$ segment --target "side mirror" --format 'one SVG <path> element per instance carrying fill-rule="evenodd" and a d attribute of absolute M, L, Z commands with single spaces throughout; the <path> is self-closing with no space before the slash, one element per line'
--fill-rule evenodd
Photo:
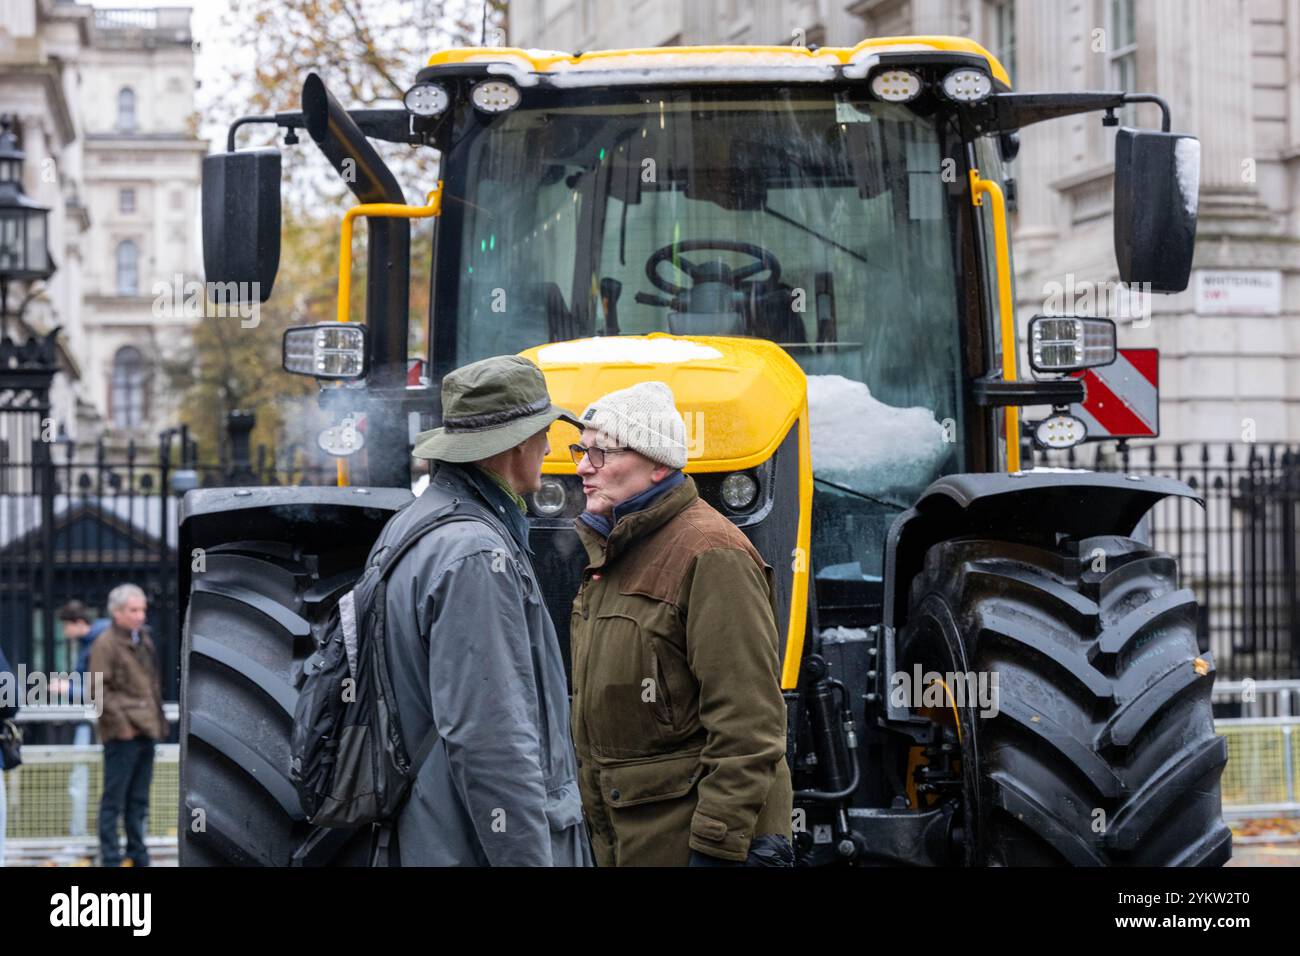
<path fill-rule="evenodd" d="M 280 153 L 273 148 L 208 155 L 202 162 L 202 225 L 205 278 L 210 283 L 218 283 L 225 302 L 265 302 L 270 296 L 278 269 L 281 219 L 280 198 Z"/>
<path fill-rule="evenodd" d="M 1156 131 L 1121 128 L 1117 131 L 1114 188 L 1114 244 L 1120 279 L 1129 284 L 1149 284 L 1153 292 L 1166 293 L 1183 291 L 1188 285 L 1195 243 L 1199 183 L 1200 143 L 1195 137 Z"/>

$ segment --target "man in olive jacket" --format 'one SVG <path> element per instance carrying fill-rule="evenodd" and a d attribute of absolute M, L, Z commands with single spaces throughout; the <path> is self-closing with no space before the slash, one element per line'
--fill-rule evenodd
<path fill-rule="evenodd" d="M 686 461 L 685 426 L 666 383 L 648 382 L 605 395 L 583 411 L 581 443 L 571 447 L 586 498 L 586 510 L 575 523 L 589 559 L 572 612 L 573 730 L 579 761 L 579 781 L 597 865 L 791 865 L 791 783 L 786 761 L 786 710 L 779 682 L 778 636 L 772 603 L 771 572 L 745 535 L 699 497 L 694 482 L 681 471 Z"/>

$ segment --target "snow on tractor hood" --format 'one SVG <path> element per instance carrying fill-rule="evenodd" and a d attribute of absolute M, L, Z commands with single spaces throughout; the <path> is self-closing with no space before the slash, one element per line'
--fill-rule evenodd
<path fill-rule="evenodd" d="M 864 494 L 887 495 L 918 491 L 930 482 L 950 449 L 944 440 L 944 428 L 931 411 L 923 407 L 902 408 L 888 405 L 873 397 L 867 384 L 837 375 L 811 375 L 808 379 L 812 464 L 815 476 Z"/>
<path fill-rule="evenodd" d="M 546 377 L 552 401 L 578 415 L 596 398 L 643 381 L 663 381 L 671 388 L 686 424 L 689 472 L 730 471 L 753 467 L 767 460 L 801 416 L 806 415 L 806 381 L 803 371 L 783 349 L 768 340 L 745 338 L 677 336 L 655 333 L 645 336 L 598 337 L 536 347 L 519 353 L 537 363 Z M 551 453 L 544 464 L 546 473 L 572 473 L 575 469 L 567 449 L 578 438 L 572 427 L 557 421 L 550 431 Z"/>

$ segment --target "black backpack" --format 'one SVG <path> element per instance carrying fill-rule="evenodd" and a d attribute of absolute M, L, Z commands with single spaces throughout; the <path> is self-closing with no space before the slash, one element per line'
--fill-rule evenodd
<path fill-rule="evenodd" d="M 388 576 L 401 558 L 425 534 L 455 520 L 485 520 L 469 509 L 458 510 L 459 498 L 416 525 L 394 544 L 371 550 L 362 575 L 331 612 L 317 651 L 306 660 L 292 728 L 290 776 L 309 822 L 322 827 L 354 827 L 391 822 L 407 796 L 419 768 L 437 738 L 432 728 L 412 755 L 402 734 L 386 654 L 386 593 Z"/>

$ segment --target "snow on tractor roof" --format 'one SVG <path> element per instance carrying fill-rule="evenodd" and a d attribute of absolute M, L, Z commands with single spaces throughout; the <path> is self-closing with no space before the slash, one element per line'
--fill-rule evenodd
<path fill-rule="evenodd" d="M 935 36 L 868 39 L 852 47 L 824 47 L 815 51 L 802 47 L 776 46 L 714 46 L 649 48 L 585 52 L 577 55 L 556 51 L 509 48 L 464 48 L 439 51 L 430 58 L 428 66 L 486 62 L 489 73 L 507 76 L 520 87 L 542 84 L 557 87 L 603 86 L 697 82 L 822 81 L 840 77 L 863 79 L 884 53 L 927 52 L 943 51 L 973 54 L 985 59 L 995 80 L 1010 88 L 1009 77 L 999 61 L 980 45 L 966 38 Z"/>
<path fill-rule="evenodd" d="M 647 365 L 677 363 L 699 360 L 714 360 L 723 358 L 723 354 L 716 349 L 695 342 L 673 338 L 618 336 L 588 338 L 544 346 L 538 353 L 538 362 L 547 365 L 588 364 L 643 364 Z"/>

